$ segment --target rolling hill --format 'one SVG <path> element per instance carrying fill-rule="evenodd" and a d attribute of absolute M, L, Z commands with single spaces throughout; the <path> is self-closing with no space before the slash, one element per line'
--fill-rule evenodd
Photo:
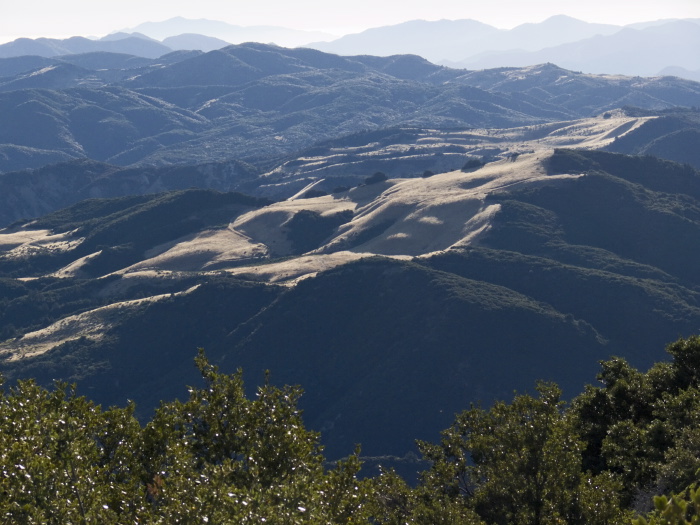
<path fill-rule="evenodd" d="M 657 120 L 652 113 L 630 117 L 618 110 L 594 118 L 504 129 L 441 130 L 403 127 L 355 133 L 342 137 L 322 141 L 292 157 L 283 157 L 268 164 L 268 168 L 264 170 L 240 161 L 228 161 L 185 166 L 142 167 L 122 168 L 111 164 L 82 160 L 47 166 L 33 170 L 0 174 L 0 189 L 8 197 L 0 214 L 0 227 L 21 219 L 39 216 L 91 197 L 105 198 L 195 187 L 227 191 L 236 191 L 279 199 L 284 199 L 306 191 L 330 193 L 362 183 L 368 176 L 379 171 L 391 177 L 417 177 L 459 169 L 471 161 L 486 162 L 510 158 L 521 153 L 541 151 L 545 154 L 558 147 L 598 148 L 617 145 L 619 140 Z M 106 112 L 95 107 L 98 116 Z"/>
<path fill-rule="evenodd" d="M 700 228 L 700 174 L 690 167 L 648 157 L 633 157 L 594 150 L 558 150 L 548 153 L 544 149 L 492 161 L 481 167 L 412 178 L 373 179 L 337 193 L 272 202 L 201 190 L 91 201 L 0 231 L 3 339 L 0 349 L 3 374 L 9 378 L 33 376 L 46 383 L 58 377 L 79 381 L 80 389 L 105 405 L 135 399 L 145 415 L 160 399 L 182 395 L 171 386 L 196 381 L 191 361 L 196 346 L 205 346 L 211 359 L 229 371 L 243 365 L 249 385 L 260 381 L 266 368 L 275 383 L 302 383 L 307 393 L 302 402 L 308 426 L 322 430 L 331 458 L 344 454 L 358 441 L 368 455 L 403 455 L 412 450 L 412 438 L 432 439 L 468 402 L 488 401 L 532 388 L 536 379 L 556 380 L 573 396 L 595 372 L 596 361 L 617 353 L 641 368 L 661 359 L 662 344 L 698 329 L 700 312 L 695 265 Z"/>

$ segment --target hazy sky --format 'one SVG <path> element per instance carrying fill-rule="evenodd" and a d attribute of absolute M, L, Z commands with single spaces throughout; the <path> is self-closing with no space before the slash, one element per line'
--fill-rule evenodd
<path fill-rule="evenodd" d="M 177 16 L 218 20 L 238 25 L 277 25 L 302 29 L 319 30 L 339 34 L 416 19 L 436 20 L 470 18 L 502 28 L 510 28 L 525 22 L 538 22 L 556 14 L 566 14 L 585 21 L 618 24 L 669 18 L 700 18 L 700 0 L 399 0 L 193 0 L 0 0 L 0 42 L 22 37 L 63 37 L 75 35 L 100 36 L 148 21 L 160 21 Z"/>

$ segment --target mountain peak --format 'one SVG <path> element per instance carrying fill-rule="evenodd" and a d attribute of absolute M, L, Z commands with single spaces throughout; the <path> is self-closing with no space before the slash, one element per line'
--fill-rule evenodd
<path fill-rule="evenodd" d="M 117 41 L 126 39 L 131 38 L 138 38 L 149 41 L 157 42 L 158 41 L 142 33 L 136 32 L 126 33 L 128 32 L 114 32 L 116 33 L 111 33 L 99 39 L 101 41 Z"/>
<path fill-rule="evenodd" d="M 549 17 L 542 22 L 542 24 L 547 23 L 553 23 L 572 22 L 584 24 L 589 23 L 571 16 L 562 14 L 552 15 L 554 16 Z"/>

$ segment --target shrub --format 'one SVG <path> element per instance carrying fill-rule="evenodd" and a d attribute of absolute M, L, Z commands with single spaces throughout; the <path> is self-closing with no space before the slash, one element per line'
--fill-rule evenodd
<path fill-rule="evenodd" d="M 364 181 L 366 185 L 370 185 L 382 182 L 387 180 L 389 178 L 382 172 L 377 171 L 379 172 L 375 172 L 372 176 L 368 177 Z"/>

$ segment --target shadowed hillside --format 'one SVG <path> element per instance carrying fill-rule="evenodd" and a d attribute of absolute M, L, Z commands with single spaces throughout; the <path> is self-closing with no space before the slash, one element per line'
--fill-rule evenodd
<path fill-rule="evenodd" d="M 369 455 L 407 454 L 415 437 L 431 439 L 465 403 L 507 397 L 513 388 L 527 390 L 537 378 L 556 380 L 571 397 L 594 372 L 596 361 L 616 354 L 643 368 L 658 360 L 665 341 L 698 330 L 700 311 L 696 265 L 700 243 L 700 174 L 690 167 L 649 157 L 632 157 L 591 150 L 559 150 L 543 158 L 531 153 L 457 171 L 410 179 L 391 179 L 379 173 L 355 187 L 332 194 L 304 195 L 278 202 L 198 190 L 86 202 L 0 232 L 2 285 L 0 358 L 3 372 L 8 378 L 36 376 L 43 384 L 57 377 L 75 381 L 97 401 L 108 405 L 135 398 L 145 415 L 161 398 L 177 395 L 172 386 L 192 378 L 191 355 L 199 345 L 227 372 L 243 367 L 248 378 L 257 379 L 268 369 L 275 384 L 302 383 L 307 393 L 302 404 L 309 426 L 323 431 L 330 456 L 344 453 L 358 441 Z"/>

